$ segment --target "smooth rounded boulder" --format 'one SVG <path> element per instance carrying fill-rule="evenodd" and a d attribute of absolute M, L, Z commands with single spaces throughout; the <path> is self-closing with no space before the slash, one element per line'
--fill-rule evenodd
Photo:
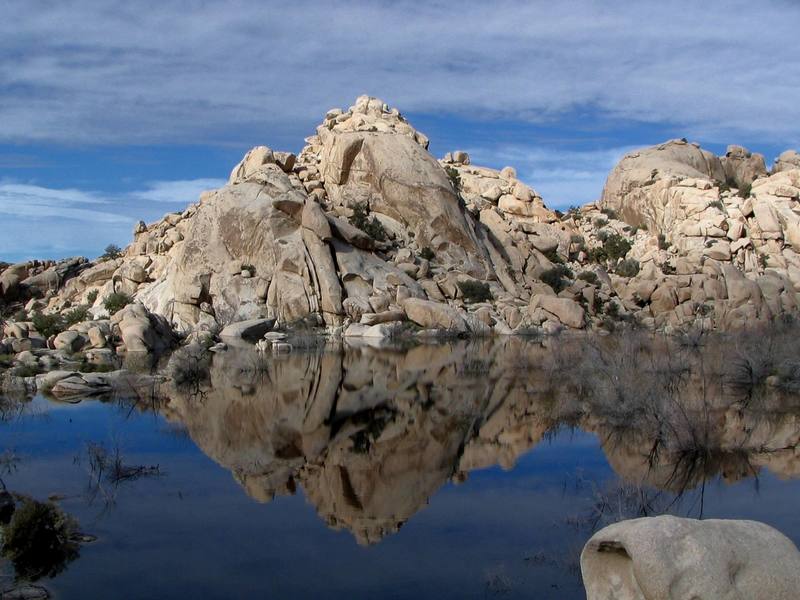
<path fill-rule="evenodd" d="M 737 520 L 699 520 L 661 516 L 629 520 L 611 525 L 596 533 L 586 544 L 581 555 L 580 565 L 588 600 L 742 600 L 749 599 L 792 600 L 797 598 L 800 587 L 800 553 L 790 539 L 773 528 L 760 522 Z"/>

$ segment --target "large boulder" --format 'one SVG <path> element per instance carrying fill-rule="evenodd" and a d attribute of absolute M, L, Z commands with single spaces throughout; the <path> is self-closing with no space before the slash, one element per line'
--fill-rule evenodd
<path fill-rule="evenodd" d="M 776 173 L 787 170 L 794 169 L 800 169 L 800 154 L 795 150 L 787 150 L 779 155 L 779 156 L 775 161 L 772 172 Z"/>
<path fill-rule="evenodd" d="M 362 203 L 393 231 L 404 232 L 409 239 L 432 249 L 440 259 L 478 276 L 485 277 L 487 273 L 485 250 L 481 246 L 445 170 L 416 138 L 408 135 L 408 124 L 386 117 L 377 109 L 368 108 L 334 125 L 318 127 L 318 136 L 322 147 L 320 169 L 326 191 L 334 206 L 345 210 Z M 377 99 L 368 99 L 376 106 L 385 104 Z"/>
<path fill-rule="evenodd" d="M 205 196 L 184 228 L 184 240 L 174 249 L 162 284 L 153 286 L 143 300 L 155 312 L 169 316 L 175 327 L 186 330 L 205 324 L 226 323 L 257 318 L 277 318 L 284 322 L 291 322 L 321 312 L 329 322 L 336 322 L 342 313 L 341 295 L 330 250 L 312 231 L 301 226 L 300 220 L 307 198 L 304 193 L 294 188 L 287 175 L 274 164 L 266 163 L 258 168 L 259 181 L 232 184 Z M 244 174 L 250 173 L 245 165 Z"/>
<path fill-rule="evenodd" d="M 727 149 L 725 156 L 721 159 L 725 173 L 727 183 L 733 187 L 740 188 L 744 188 L 751 185 L 756 178 L 767 175 L 767 171 L 763 155 L 751 152 L 742 146 L 730 145 Z"/>
<path fill-rule="evenodd" d="M 442 329 L 457 333 L 466 333 L 469 329 L 467 323 L 462 313 L 455 307 L 442 303 L 414 298 L 409 298 L 403 303 L 403 307 L 409 320 L 424 328 L 433 329 Z"/>
<path fill-rule="evenodd" d="M 174 343 L 174 335 L 165 318 L 151 313 L 141 303 L 133 303 L 121 309 L 111 317 L 111 322 L 121 338 L 124 348 L 127 352 L 159 352 L 169 349 Z"/>
<path fill-rule="evenodd" d="M 663 144 L 633 152 L 625 156 L 614 168 L 607 179 L 601 201 L 603 207 L 614 211 L 629 224 L 639 226 L 644 225 L 653 230 L 660 232 L 668 231 L 675 219 L 676 205 L 680 205 L 683 195 L 682 190 L 674 191 L 674 184 L 684 179 L 695 179 L 711 183 L 726 181 L 725 170 L 719 158 L 713 154 L 683 140 L 672 140 Z M 718 197 L 707 199 L 712 201 Z"/>
<path fill-rule="evenodd" d="M 755 599 L 786 600 L 795 599 L 800 588 L 800 553 L 792 542 L 782 534 L 765 524 L 752 521 L 683 519 L 669 516 L 620 521 L 599 531 L 586 544 L 581 555 L 581 569 L 588 600 L 630 599 L 635 600 L 685 600 Z"/>

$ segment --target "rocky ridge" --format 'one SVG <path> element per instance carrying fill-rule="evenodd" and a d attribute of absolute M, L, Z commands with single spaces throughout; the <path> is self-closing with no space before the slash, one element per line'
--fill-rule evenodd
<path fill-rule="evenodd" d="M 232 172 L 226 187 L 202 194 L 198 202 L 155 223 L 136 225 L 133 242 L 121 255 L 94 262 L 82 258 L 8 265 L 0 274 L 0 296 L 7 315 L 0 355 L 51 348 L 73 352 L 154 351 L 174 345 L 175 333 L 210 339 L 231 323 L 261 319 L 270 329 L 319 328 L 348 337 L 384 338 L 438 330 L 471 335 L 553 332 L 563 329 L 611 329 L 623 321 L 665 331 L 697 327 L 730 330 L 796 313 L 800 283 L 800 159 L 795 151 L 783 152 L 769 173 L 762 156 L 733 145 L 722 158 L 680 139 L 629 154 L 611 171 L 600 201 L 562 213 L 548 209 L 539 193 L 518 179 L 513 167 L 497 170 L 473 165 L 467 152 L 451 152 L 438 161 L 427 151 L 428 139 L 379 99 L 362 96 L 347 110 L 330 110 L 298 156 L 261 146 L 250 150 Z M 86 319 L 70 324 L 67 331 L 46 335 L 30 321 L 33 314 L 65 316 L 77 307 L 87 308 Z M 108 299 L 133 303 L 115 315 Z"/>

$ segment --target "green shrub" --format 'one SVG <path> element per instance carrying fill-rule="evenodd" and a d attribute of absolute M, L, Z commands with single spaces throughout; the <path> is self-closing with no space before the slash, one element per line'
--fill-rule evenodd
<path fill-rule="evenodd" d="M 87 306 L 78 306 L 63 315 L 63 318 L 66 328 L 76 324 L 81 323 L 91 318 L 90 317 Z"/>
<path fill-rule="evenodd" d="M 666 250 L 668 249 L 670 244 L 667 242 L 666 237 L 664 234 L 658 234 L 658 248 L 661 250 Z"/>
<path fill-rule="evenodd" d="M 426 246 L 421 249 L 419 253 L 420 257 L 426 260 L 431 261 L 435 258 L 435 254 L 430 248 Z"/>
<path fill-rule="evenodd" d="M 625 259 L 618 264 L 615 270 L 615 273 L 623 277 L 635 277 L 639 273 L 640 267 L 639 262 L 634 259 Z"/>
<path fill-rule="evenodd" d="M 616 261 L 626 256 L 631 247 L 631 243 L 620 235 L 615 233 L 607 233 L 601 236 L 602 243 L 602 247 L 590 249 L 588 253 L 590 262 L 600 262 L 609 260 Z"/>
<path fill-rule="evenodd" d="M 381 223 L 374 217 L 369 217 L 368 205 L 364 202 L 360 202 L 351 206 L 353 213 L 349 220 L 351 224 L 364 232 L 372 238 L 378 241 L 385 241 L 388 237 L 385 229 Z"/>
<path fill-rule="evenodd" d="M 455 167 L 446 166 L 445 169 L 446 172 L 453 188 L 456 193 L 460 193 L 461 189 L 461 180 L 459 172 Z"/>
<path fill-rule="evenodd" d="M 746 183 L 748 184 L 744 184 L 739 188 L 738 193 L 738 195 L 743 198 L 746 198 L 750 196 L 751 192 L 751 187 L 752 187 L 750 183 Z"/>
<path fill-rule="evenodd" d="M 617 217 L 617 213 L 613 209 L 607 208 L 603 208 L 602 210 L 601 208 L 601 213 L 605 215 L 610 219 L 616 219 Z"/>
<path fill-rule="evenodd" d="M 109 244 L 105 249 L 103 254 L 100 257 L 101 260 L 113 260 L 119 258 L 122 254 L 122 249 L 118 246 L 114 244 Z"/>
<path fill-rule="evenodd" d="M 541 281 L 545 283 L 553 289 L 557 293 L 563 290 L 569 283 L 565 278 L 572 278 L 572 271 L 564 265 L 559 264 L 550 269 L 544 271 L 540 276 Z"/>
<path fill-rule="evenodd" d="M 561 256 L 560 256 L 555 248 L 542 253 L 550 262 L 558 264 L 562 264 L 564 262 Z"/>
<path fill-rule="evenodd" d="M 596 229 L 600 229 L 608 224 L 608 219 L 597 218 L 593 220 L 593 224 Z"/>
<path fill-rule="evenodd" d="M 23 322 L 28 321 L 28 316 L 27 312 L 23 309 L 21 309 L 14 313 L 13 317 L 12 317 L 15 322 Z"/>
<path fill-rule="evenodd" d="M 581 280 L 593 285 L 599 285 L 599 279 L 596 273 L 591 271 L 583 271 L 577 275 L 577 279 Z"/>
<path fill-rule="evenodd" d="M 87 296 L 87 300 L 90 305 L 93 305 L 97 299 L 98 295 L 98 291 L 99 290 L 95 289 L 91 291 L 90 291 L 88 295 Z"/>
<path fill-rule="evenodd" d="M 759 266 L 763 269 L 767 268 L 768 264 L 768 258 L 767 254 L 762 253 L 758 253 L 758 262 Z"/>
<path fill-rule="evenodd" d="M 671 275 L 676 273 L 676 270 L 674 266 L 668 262 L 665 262 L 660 266 L 661 270 L 664 275 Z"/>
<path fill-rule="evenodd" d="M 2 556 L 13 563 L 17 578 L 33 581 L 43 577 L 51 577 L 63 571 L 67 564 L 79 556 L 78 546 L 75 540 L 78 534 L 77 523 L 53 504 L 40 502 L 26 498 L 17 507 L 8 525 L 3 526 L 3 539 Z"/>
<path fill-rule="evenodd" d="M 725 207 L 723 203 L 719 200 L 717 200 L 710 202 L 707 206 L 707 208 L 716 208 L 721 211 L 723 212 L 725 211 Z"/>
<path fill-rule="evenodd" d="M 36 310 L 32 316 L 31 320 L 36 330 L 46 338 L 60 333 L 65 329 L 65 325 L 61 316 L 56 314 L 44 314 Z"/>
<path fill-rule="evenodd" d="M 127 294 L 114 292 L 105 298 L 103 305 L 110 315 L 112 315 L 133 302 L 133 299 Z"/>
<path fill-rule="evenodd" d="M 467 281 L 461 281 L 457 283 L 459 289 L 463 298 L 466 302 L 471 303 L 491 301 L 493 298 L 488 284 L 480 281 L 469 280 Z"/>

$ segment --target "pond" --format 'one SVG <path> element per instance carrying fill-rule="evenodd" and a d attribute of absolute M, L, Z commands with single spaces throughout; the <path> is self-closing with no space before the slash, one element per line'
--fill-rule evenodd
<path fill-rule="evenodd" d="M 162 380 L 146 372 L 131 377 L 131 393 L 61 402 L 41 397 L 3 400 L 0 427 L 0 479 L 7 490 L 43 501 L 52 500 L 92 538 L 57 569 L 36 581 L 58 598 L 112 597 L 117 598 L 584 598 L 578 562 L 581 548 L 595 530 L 623 518 L 660 514 L 761 520 L 800 543 L 800 454 L 800 399 L 790 371 L 776 371 L 775 364 L 790 365 L 795 347 L 787 338 L 766 348 L 764 338 L 677 341 L 627 334 L 602 338 L 577 337 L 546 340 L 456 340 L 407 348 L 329 346 L 273 357 L 233 349 L 212 359 L 174 356 L 168 368 L 185 376 Z M 14 586 L 16 564 L 5 560 L 0 571 L 2 590 Z"/>

